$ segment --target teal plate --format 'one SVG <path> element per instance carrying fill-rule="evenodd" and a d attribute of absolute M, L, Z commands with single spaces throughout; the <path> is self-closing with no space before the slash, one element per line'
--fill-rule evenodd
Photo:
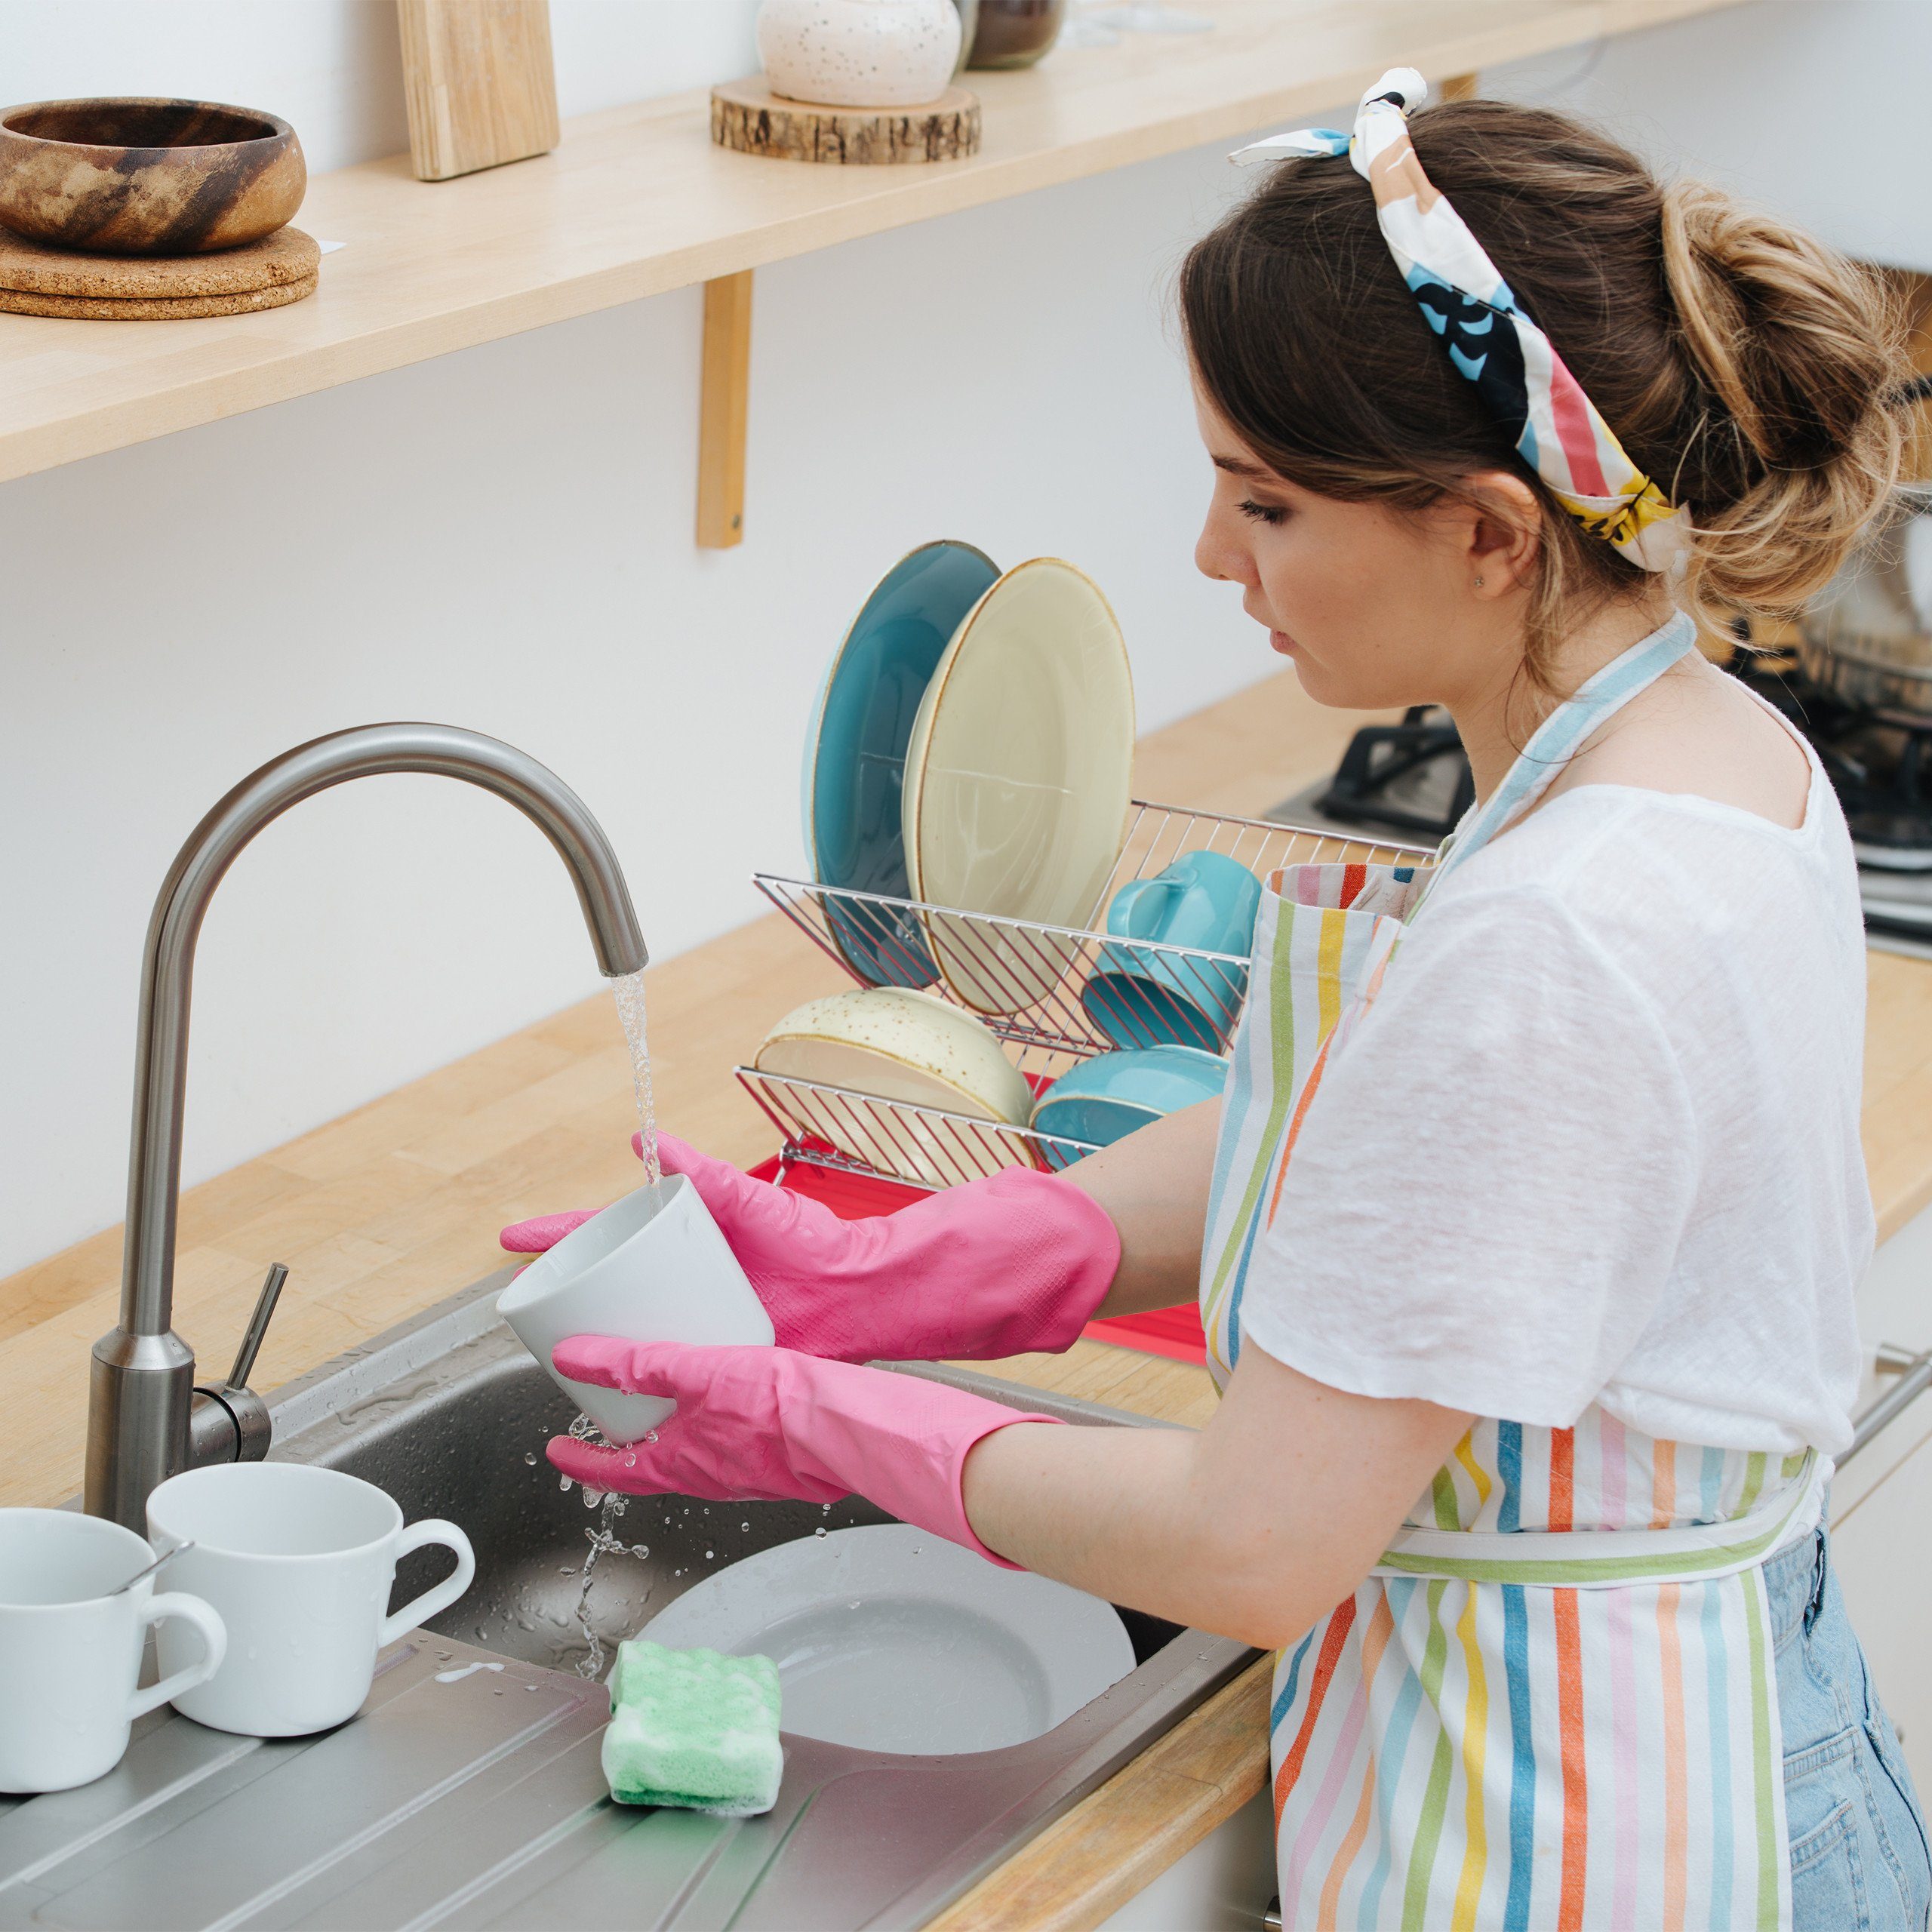
<path fill-rule="evenodd" d="M 1000 574 L 996 566 L 973 546 L 944 540 L 915 549 L 883 577 L 854 620 L 826 673 L 806 736 L 801 780 L 804 838 L 815 880 L 828 886 L 903 899 L 911 896 L 903 839 L 900 802 L 907 746 L 922 696 L 957 627 Z M 938 971 L 915 918 L 894 908 L 828 903 L 825 909 L 833 938 L 856 975 L 870 984 L 921 987 L 937 980 Z"/>

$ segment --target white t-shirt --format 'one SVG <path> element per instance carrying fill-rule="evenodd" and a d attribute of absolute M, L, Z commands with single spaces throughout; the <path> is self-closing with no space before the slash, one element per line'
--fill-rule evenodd
<path fill-rule="evenodd" d="M 1272 1225 L 1257 1238 L 1241 1309 L 1244 1335 L 1270 1355 L 1328 1385 L 1379 1397 L 1408 1397 L 1546 1428 L 1572 1426 L 1592 1401 L 1651 1437 L 1743 1450 L 1842 1451 L 1861 1364 L 1853 1296 L 1873 1249 L 1874 1220 L 1859 1137 L 1866 967 L 1854 857 L 1838 801 L 1814 758 L 1804 824 L 1795 831 L 1714 801 L 1612 785 L 1585 785 L 1555 797 L 1445 875 L 1399 945 L 1380 994 L 1310 1103 Z"/>

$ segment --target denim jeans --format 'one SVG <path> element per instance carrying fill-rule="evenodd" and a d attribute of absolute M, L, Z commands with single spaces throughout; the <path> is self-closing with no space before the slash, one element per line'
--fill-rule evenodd
<path fill-rule="evenodd" d="M 1774 1558 L 1765 1567 L 1783 1737 L 1785 1783 L 1792 1882 L 1794 1932 L 1926 1932 L 1932 1892 L 1932 1869 L 1923 1814 L 1897 1739 L 1874 1690 L 1829 1562 L 1828 1537 L 1823 1527 Z"/>

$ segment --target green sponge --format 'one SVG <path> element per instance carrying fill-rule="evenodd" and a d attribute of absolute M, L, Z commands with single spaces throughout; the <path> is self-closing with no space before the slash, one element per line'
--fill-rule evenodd
<path fill-rule="evenodd" d="M 672 1650 L 645 1639 L 622 1642 L 610 1679 L 613 1715 L 601 1748 L 602 1767 L 614 1799 L 626 1804 L 680 1807 L 729 1817 L 750 1817 L 771 1810 L 777 1799 L 783 1768 L 780 1732 L 780 1686 L 776 1666 L 768 1657 L 734 1657 L 706 1649 Z"/>

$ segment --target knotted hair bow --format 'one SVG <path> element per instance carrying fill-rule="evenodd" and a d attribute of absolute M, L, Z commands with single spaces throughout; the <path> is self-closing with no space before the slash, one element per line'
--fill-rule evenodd
<path fill-rule="evenodd" d="M 1453 363 L 1512 438 L 1517 451 L 1571 515 L 1645 571 L 1667 571 L 1681 552 L 1686 534 L 1684 514 L 1632 461 L 1540 328 L 1522 309 L 1484 248 L 1424 172 L 1411 142 L 1406 116 L 1426 99 L 1427 85 L 1415 69 L 1400 67 L 1387 72 L 1362 96 L 1352 134 L 1321 128 L 1283 133 L 1241 148 L 1229 158 L 1238 163 L 1346 154 L 1373 192 L 1379 226 L 1399 270 Z"/>

